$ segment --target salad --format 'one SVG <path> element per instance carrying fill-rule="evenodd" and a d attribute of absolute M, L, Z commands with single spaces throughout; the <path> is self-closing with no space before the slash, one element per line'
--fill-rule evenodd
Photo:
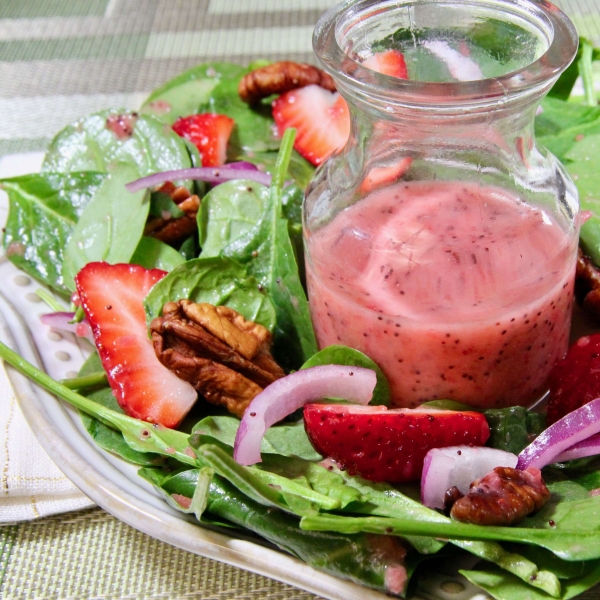
<path fill-rule="evenodd" d="M 600 581 L 599 463 L 594 451 L 580 450 L 600 429 L 600 400 L 573 407 L 546 429 L 543 415 L 518 407 L 478 412 L 445 400 L 403 415 L 432 437 L 445 437 L 442 446 L 483 446 L 518 458 L 518 466 L 542 468 L 549 493 L 545 505 L 513 527 L 463 524 L 435 510 L 439 498 L 422 504 L 416 484 L 423 464 L 433 473 L 432 447 L 413 441 L 418 451 L 402 477 L 392 480 L 373 456 L 360 466 L 343 453 L 354 433 L 376 414 L 391 419 L 389 384 L 373 360 L 353 349 L 337 345 L 318 351 L 303 286 L 301 202 L 315 165 L 322 163 L 344 135 L 343 109 L 331 92 L 308 87 L 306 106 L 298 92 L 286 91 L 276 101 L 276 130 L 269 96 L 250 105 L 238 96 L 241 78 L 267 62 L 243 67 L 223 62 L 196 66 L 154 91 L 138 111 L 111 109 L 86 117 L 60 131 L 50 144 L 40 173 L 2 180 L 11 205 L 2 243 L 9 260 L 48 287 L 44 297 L 51 307 L 46 323 L 93 337 L 97 348 L 74 379 L 56 382 L 0 343 L 0 357 L 79 410 L 89 433 L 100 447 L 139 467 L 139 475 L 154 485 L 172 507 L 196 517 L 201 524 L 247 529 L 316 568 L 394 596 L 410 596 L 423 563 L 470 555 L 480 560 L 461 574 L 497 599 L 572 598 Z M 593 211 L 600 175 L 590 159 L 600 139 L 600 113 L 592 89 L 591 64 L 600 54 L 582 39 L 577 61 L 563 74 L 544 103 L 536 123 L 538 139 L 564 162 L 578 185 L 583 209 Z M 581 244 L 592 262 L 600 265 L 600 221 L 593 213 L 582 228 Z M 331 441 L 338 432 L 318 425 L 338 416 L 353 420 L 341 445 Z M 584 358 L 569 359 L 593 371 L 597 342 L 590 342 Z M 585 102 L 569 101 L 579 72 L 583 75 Z M 313 403 L 325 397 L 343 398 L 370 408 Z M 403 70 L 395 60 L 372 68 Z M 589 391 L 595 384 L 583 375 L 577 382 Z M 475 464 L 482 447 L 464 453 Z M 396 420 L 388 427 L 405 433 Z M 296 411 L 307 403 L 303 419 Z M 195 401 L 198 393 L 210 402 Z M 457 419 L 470 423 L 457 428 Z"/>

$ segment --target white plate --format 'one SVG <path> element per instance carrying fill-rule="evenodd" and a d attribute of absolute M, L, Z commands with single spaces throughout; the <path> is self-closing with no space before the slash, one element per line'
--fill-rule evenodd
<path fill-rule="evenodd" d="M 77 411 L 39 388 L 10 368 L 6 369 L 14 386 L 21 410 L 42 446 L 68 478 L 89 497 L 111 514 L 137 529 L 174 546 L 282 581 L 332 600 L 387 600 L 387 596 L 352 583 L 327 575 L 284 553 L 250 540 L 202 527 L 186 515 L 171 508 L 136 472 L 137 468 L 100 449 L 95 444 L 82 425 Z M 10 263 L 4 256 L 0 255 L 0 339 L 33 364 L 43 369 L 56 379 L 73 376 L 89 353 L 91 346 L 71 335 L 55 336 L 49 327 L 40 324 L 39 315 L 47 310 L 34 293 L 41 286 Z M 482 600 L 488 597 L 460 576 L 437 573 L 429 575 L 418 590 L 422 596 L 444 600 Z M 7 156 L 0 160 L 0 178 L 36 171 L 42 157 L 38 153 Z M 0 223 L 4 223 L 7 212 L 7 196 L 0 190 Z"/>

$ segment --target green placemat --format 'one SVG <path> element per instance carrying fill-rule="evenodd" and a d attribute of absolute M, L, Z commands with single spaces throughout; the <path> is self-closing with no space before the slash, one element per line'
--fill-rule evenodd
<path fill-rule="evenodd" d="M 0 577 L 4 576 L 0 591 L 2 600 L 58 600 L 92 598 L 99 600 L 196 600 L 254 600 L 261 599 L 284 600 L 316 600 L 317 596 L 262 576 L 184 551 L 154 539 L 130 527 L 98 508 L 84 511 L 52 517 L 29 523 L 0 527 Z"/>

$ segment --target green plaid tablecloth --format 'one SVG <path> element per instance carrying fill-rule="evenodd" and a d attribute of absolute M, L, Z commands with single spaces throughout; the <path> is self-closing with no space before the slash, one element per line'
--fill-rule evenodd
<path fill-rule="evenodd" d="M 311 31 L 318 17 L 335 0 L 0 0 L 0 155 L 44 149 L 51 136 L 63 126 L 81 116 L 108 107 L 137 107 L 151 89 L 198 62 L 213 59 L 245 63 L 257 58 L 314 61 L 311 49 Z M 6 600 L 41 599 L 201 599 L 312 599 L 316 596 L 270 579 L 180 550 L 132 529 L 100 509 L 93 509 L 0 528 L 0 597 Z M 563 0 L 558 2 L 571 16 L 581 33 L 600 45 L 600 0 Z M 589 600 L 600 597 L 599 589 L 584 595 Z"/>

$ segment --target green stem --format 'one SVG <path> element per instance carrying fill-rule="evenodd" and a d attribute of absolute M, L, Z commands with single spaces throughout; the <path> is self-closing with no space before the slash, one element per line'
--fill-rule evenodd
<path fill-rule="evenodd" d="M 272 176 L 271 189 L 273 194 L 273 190 L 280 194 L 286 177 L 296 135 L 296 129 L 290 128 L 284 132 L 281 143 L 277 159 Z"/>
<path fill-rule="evenodd" d="M 565 560 L 587 560 L 600 558 L 600 536 L 597 531 L 572 531 L 557 529 L 543 529 L 491 526 L 480 526 L 452 521 L 447 523 L 439 522 L 417 521 L 405 519 L 378 517 L 362 517 L 352 518 L 334 515 L 304 516 L 300 525 L 302 529 L 313 531 L 336 531 L 347 534 L 363 532 L 401 536 L 412 535 L 432 536 L 437 538 L 463 540 L 503 541 L 519 543 L 528 543 L 544 547 Z"/>
<path fill-rule="evenodd" d="M 79 377 L 64 379 L 59 382 L 64 386 L 72 390 L 83 389 L 106 384 L 108 382 L 106 373 L 102 371 Z"/>
<path fill-rule="evenodd" d="M 54 298 L 51 293 L 46 290 L 40 287 L 35 293 L 41 300 L 45 302 L 52 311 L 57 312 L 64 312 L 66 311 L 65 307 Z"/>
<path fill-rule="evenodd" d="M 143 452 L 157 452 L 193 466 L 199 465 L 197 459 L 188 454 L 189 447 L 186 434 L 157 425 L 153 425 L 114 411 L 78 394 L 54 379 L 28 362 L 0 341 L 0 356 L 4 361 L 48 391 L 62 399 L 83 412 L 96 418 L 108 426 L 122 432 L 128 444 L 136 450 Z"/>
<path fill-rule="evenodd" d="M 593 70 L 592 66 L 594 50 L 592 44 L 586 40 L 581 40 L 582 48 L 582 54 L 578 64 L 579 72 L 582 78 L 584 91 L 585 103 L 589 106 L 595 107 L 598 104 L 594 87 L 593 74 Z"/>

